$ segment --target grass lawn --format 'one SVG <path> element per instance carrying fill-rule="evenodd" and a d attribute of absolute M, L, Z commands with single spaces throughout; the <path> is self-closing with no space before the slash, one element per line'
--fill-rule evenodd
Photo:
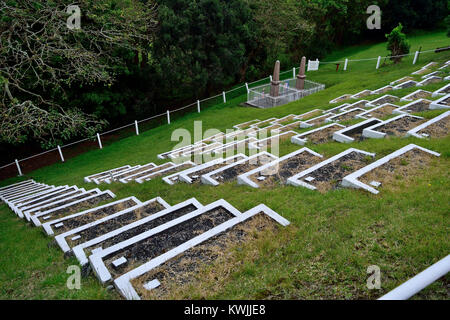
<path fill-rule="evenodd" d="M 378 196 L 361 191 L 340 189 L 323 194 L 305 189 L 286 186 L 269 189 L 255 189 L 228 183 L 216 187 L 180 184 L 170 186 L 158 178 L 140 185 L 136 183 L 100 185 L 101 190 L 110 189 L 120 198 L 134 195 L 142 201 L 159 196 L 172 205 L 192 197 L 204 204 L 223 198 L 243 212 L 262 202 L 292 222 L 290 226 L 270 233 L 260 233 L 255 241 L 233 249 L 228 262 L 206 267 L 192 283 L 173 291 L 168 298 L 246 299 L 374 299 L 389 291 L 447 255 L 449 251 L 450 176 L 450 136 L 442 139 L 393 138 L 381 140 L 372 139 L 350 144 L 330 143 L 306 146 L 329 157 L 351 147 L 375 153 L 377 159 L 410 143 L 414 143 L 442 154 L 428 170 L 409 177 L 398 177 L 392 185 L 383 187 Z M 298 114 L 317 108 L 325 109 L 335 107 L 328 101 L 346 93 L 353 94 L 365 89 L 376 89 L 407 75 L 432 61 L 443 62 L 450 59 L 450 52 L 422 54 L 416 65 L 412 65 L 413 56 L 405 58 L 400 64 L 394 65 L 390 62 L 375 71 L 376 60 L 349 63 L 348 71 L 335 72 L 335 64 L 321 65 L 319 72 L 307 72 L 307 79 L 326 84 L 325 90 L 284 106 L 266 110 L 241 107 L 247 96 L 240 91 L 225 104 L 221 103 L 203 110 L 200 114 L 192 113 L 165 125 L 116 142 L 99 150 L 91 151 L 61 163 L 39 169 L 23 177 L 0 182 L 3 186 L 29 177 L 48 184 L 73 185 L 87 189 L 95 187 L 82 181 L 84 176 L 127 164 L 164 163 L 155 155 L 170 150 L 179 141 L 171 141 L 171 133 L 179 127 L 193 132 L 193 121 L 202 121 L 203 130 L 214 128 L 224 130 L 244 121 L 284 116 L 293 113 Z M 93 275 L 83 279 L 80 290 L 67 290 L 67 267 L 77 263 L 75 259 L 64 259 L 61 250 L 48 245 L 52 242 L 40 229 L 32 227 L 14 215 L 5 204 L 0 204 L 0 299 L 119 299 L 118 294 L 101 286 Z M 325 60 L 362 59 L 387 54 L 384 43 L 371 45 L 353 46 L 334 52 Z M 444 31 L 410 35 L 411 53 L 421 47 L 426 50 L 449 45 Z M 448 299 L 449 275 L 424 290 L 414 298 L 419 299 Z M 366 289 L 367 268 L 370 264 L 381 267 L 381 290 Z M 281 156 L 300 148 L 288 142 L 280 146 Z M 387 93 L 401 97 L 418 89 L 414 87 Z M 430 119 L 443 111 L 433 111 L 421 114 Z M 431 91 L 441 87 L 442 83 L 422 87 Z M 379 96 L 370 96 L 363 99 L 374 99 Z"/>

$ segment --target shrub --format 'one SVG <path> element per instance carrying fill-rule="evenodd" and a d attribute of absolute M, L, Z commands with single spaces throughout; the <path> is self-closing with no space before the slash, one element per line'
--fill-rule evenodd
<path fill-rule="evenodd" d="M 396 63 L 400 62 L 402 57 L 397 56 L 409 53 L 410 49 L 410 45 L 406 38 L 406 35 L 402 31 L 403 26 L 400 22 L 399 25 L 392 30 L 390 34 L 386 34 L 386 38 L 388 39 L 387 48 L 391 53 L 391 59 Z"/>

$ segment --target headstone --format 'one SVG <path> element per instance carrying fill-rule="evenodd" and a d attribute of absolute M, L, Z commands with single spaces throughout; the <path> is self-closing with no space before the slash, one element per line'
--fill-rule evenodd
<path fill-rule="evenodd" d="M 275 97 L 277 97 L 279 94 L 279 87 L 280 83 L 279 79 L 280 73 L 280 62 L 278 59 L 275 64 L 273 75 L 271 83 L 270 96 Z"/>
<path fill-rule="evenodd" d="M 301 60 L 301 62 L 299 72 L 297 76 L 296 83 L 296 89 L 301 90 L 303 90 L 306 76 L 305 73 L 306 57 L 303 56 Z"/>

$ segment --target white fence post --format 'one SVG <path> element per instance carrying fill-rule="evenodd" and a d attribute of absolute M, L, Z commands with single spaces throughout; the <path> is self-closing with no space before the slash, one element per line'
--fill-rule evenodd
<path fill-rule="evenodd" d="M 413 64 L 416 64 L 418 58 L 419 52 L 420 51 L 416 51 L 415 54 L 413 62 Z"/>
<path fill-rule="evenodd" d="M 344 71 L 346 71 L 347 70 L 348 60 L 346 57 L 344 67 Z"/>
<path fill-rule="evenodd" d="M 379 56 L 377 62 L 376 69 L 379 69 L 380 64 L 381 60 L 381 56 Z"/>
<path fill-rule="evenodd" d="M 169 125 L 170 123 L 170 114 L 168 109 L 167 111 L 167 119 Z"/>
<path fill-rule="evenodd" d="M 100 150 L 101 149 L 103 148 L 102 145 L 101 139 L 99 133 L 97 133 L 97 137 Z"/>
<path fill-rule="evenodd" d="M 135 125 L 136 135 L 139 135 L 139 129 L 137 120 L 135 120 Z"/>
<path fill-rule="evenodd" d="M 64 157 L 62 153 L 62 151 L 59 145 L 57 146 L 60 157 L 62 162 L 65 162 Z"/>
<path fill-rule="evenodd" d="M 22 176 L 23 175 L 18 161 L 16 158 L 15 161 L 19 175 L 20 176 Z"/>
<path fill-rule="evenodd" d="M 272 81 L 272 75 L 269 76 L 270 81 Z"/>
<path fill-rule="evenodd" d="M 249 88 L 248 83 L 245 83 L 246 88 L 247 92 L 248 95 L 249 92 Z"/>
<path fill-rule="evenodd" d="M 200 105 L 200 101 L 198 99 L 197 102 L 197 109 L 199 114 L 201 111 Z"/>
<path fill-rule="evenodd" d="M 293 77 L 294 79 L 296 75 L 295 71 L 295 67 L 293 67 Z"/>
<path fill-rule="evenodd" d="M 223 102 L 226 103 L 227 102 L 226 99 L 226 94 L 224 90 L 222 94 L 223 96 Z"/>

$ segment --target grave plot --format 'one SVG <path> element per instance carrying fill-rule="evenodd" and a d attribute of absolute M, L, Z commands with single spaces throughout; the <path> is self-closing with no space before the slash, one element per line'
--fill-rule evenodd
<path fill-rule="evenodd" d="M 99 179 L 104 177 L 108 177 L 110 174 L 114 174 L 119 172 L 123 170 L 130 169 L 131 167 L 130 165 L 126 165 L 120 167 L 108 170 L 98 173 L 94 174 L 84 177 L 84 181 L 87 183 L 93 182 L 93 179 Z"/>
<path fill-rule="evenodd" d="M 177 162 L 181 162 L 181 160 L 185 160 L 192 159 L 192 157 L 194 161 L 199 162 L 203 161 L 203 155 L 211 154 L 212 150 L 213 150 L 223 145 L 223 144 L 219 142 L 215 142 L 202 147 L 200 147 L 192 150 L 188 153 L 184 153 L 179 157 Z"/>
<path fill-rule="evenodd" d="M 300 127 L 303 128 L 307 128 L 315 126 L 318 126 L 324 123 L 326 119 L 335 115 L 332 113 L 326 113 L 322 115 L 321 115 L 300 123 Z"/>
<path fill-rule="evenodd" d="M 253 143 L 259 140 L 254 137 L 251 137 L 246 139 L 238 141 L 234 141 L 227 143 L 220 147 L 216 149 L 212 150 L 212 154 L 217 155 L 229 154 L 233 154 L 238 151 L 245 152 L 245 150 L 248 146 L 249 143 Z"/>
<path fill-rule="evenodd" d="M 384 118 L 389 116 L 393 114 L 394 111 L 399 109 L 400 107 L 397 105 L 389 103 L 386 103 L 374 108 L 373 108 L 358 115 L 357 118 L 367 118 L 371 117 L 376 118 Z M 402 113 L 404 112 L 399 112 Z"/>
<path fill-rule="evenodd" d="M 287 124 L 282 127 L 278 129 L 277 130 L 276 128 L 277 132 L 283 133 L 281 132 L 286 132 L 291 130 L 300 128 L 300 124 L 303 122 L 300 120 L 293 122 L 289 124 Z"/>
<path fill-rule="evenodd" d="M 400 101 L 412 101 L 420 99 L 422 99 L 430 97 L 432 93 L 428 91 L 420 89 L 419 89 L 401 98 Z"/>
<path fill-rule="evenodd" d="M 146 231 L 126 240 L 109 247 L 93 252 L 89 257 L 90 264 L 93 270 L 99 279 L 103 284 L 112 280 L 117 277 L 126 273 L 152 259 L 171 250 L 184 243 L 199 236 L 223 223 L 241 215 L 239 211 L 224 200 L 218 200 L 204 207 L 171 220 L 155 228 Z"/>
<path fill-rule="evenodd" d="M 1 195 L 1 200 L 7 203 L 12 200 L 19 197 L 22 197 L 36 193 L 43 189 L 47 187 L 47 185 L 38 183 L 40 184 L 38 184 L 28 185 L 21 188 L 18 188 L 5 193 Z"/>
<path fill-rule="evenodd" d="M 430 104 L 432 101 L 425 99 L 420 99 L 409 103 L 393 111 L 394 114 L 412 113 L 419 112 L 428 111 L 429 109 Z"/>
<path fill-rule="evenodd" d="M 430 76 L 423 80 L 418 83 L 417 82 L 417 86 L 423 86 L 434 83 L 438 83 L 443 81 L 443 79 L 442 77 L 434 76 Z"/>
<path fill-rule="evenodd" d="M 215 186 L 219 185 L 219 184 L 231 181 L 237 178 L 237 176 L 244 173 L 254 169 L 267 163 L 277 158 L 277 157 L 267 152 L 262 152 L 242 160 L 241 160 L 210 172 L 201 176 L 202 183 Z"/>
<path fill-rule="evenodd" d="M 346 111 L 357 108 L 365 108 L 366 104 L 370 102 L 367 100 L 361 100 L 347 106 L 344 106 L 344 107 L 339 110 L 341 111 Z"/>
<path fill-rule="evenodd" d="M 295 118 L 299 120 L 307 120 L 315 117 L 321 114 L 322 114 L 323 110 L 318 109 L 314 109 L 312 110 L 307 112 L 296 116 Z"/>
<path fill-rule="evenodd" d="M 345 94 L 343 95 L 338 97 L 328 102 L 331 104 L 337 103 L 342 101 L 350 99 L 352 95 L 350 94 Z"/>
<path fill-rule="evenodd" d="M 160 212 L 176 212 L 180 209 L 193 211 L 203 206 L 193 199 L 184 202 L 183 205 L 180 204 L 173 207 L 173 210 L 167 210 L 171 208 L 163 199 L 158 197 L 132 207 L 112 214 L 103 218 L 83 224 L 84 220 L 77 219 L 73 222 L 75 227 L 65 232 L 55 236 L 55 240 L 59 246 L 66 255 L 74 254 L 82 265 L 86 265 L 88 262 L 87 258 L 91 251 L 102 247 L 102 242 L 119 234 L 123 228 L 137 222 L 151 217 Z"/>
<path fill-rule="evenodd" d="M 343 180 L 342 185 L 348 187 L 363 189 L 377 195 L 380 191 L 376 189 L 383 185 L 388 185 L 398 177 L 406 177 L 415 175 L 429 167 L 432 157 L 441 156 L 437 153 L 413 144 L 411 144 L 402 148 L 347 176 Z"/>
<path fill-rule="evenodd" d="M 238 124 L 233 126 L 233 128 L 243 130 L 241 129 L 246 129 L 250 127 L 250 125 L 255 124 L 261 121 L 262 120 L 257 119 L 253 119 L 255 120 L 252 120 Z"/>
<path fill-rule="evenodd" d="M 413 87 L 419 84 L 417 82 L 413 80 L 408 80 L 410 81 L 403 82 L 393 87 L 393 90 L 398 90 Z"/>
<path fill-rule="evenodd" d="M 53 185 L 50 185 L 42 189 L 37 192 L 31 194 L 13 198 L 14 199 L 8 199 L 5 203 L 13 210 L 14 206 L 30 199 L 36 199 L 48 193 L 50 193 L 61 188 Z"/>
<path fill-rule="evenodd" d="M 371 118 L 366 120 L 346 128 L 340 130 L 333 133 L 333 139 L 339 142 L 344 143 L 349 143 L 357 141 L 362 141 L 363 139 L 362 133 L 364 129 L 372 126 L 379 123 L 383 121 L 375 118 Z"/>
<path fill-rule="evenodd" d="M 424 67 L 410 74 L 417 75 L 422 75 L 430 72 L 430 70 Z"/>
<path fill-rule="evenodd" d="M 333 108 L 332 109 L 324 110 L 323 109 L 322 113 L 331 113 L 336 114 L 342 112 L 340 111 L 350 105 L 349 103 L 345 103 L 341 105 Z"/>
<path fill-rule="evenodd" d="M 376 125 L 370 127 L 363 130 L 363 136 L 369 138 L 384 138 L 387 136 L 399 136 L 403 137 L 407 136 L 407 132 L 417 126 L 424 122 L 424 118 L 410 115 L 408 114 L 402 114 Z"/>
<path fill-rule="evenodd" d="M 200 141 L 206 144 L 209 144 L 217 142 L 221 142 L 221 141 L 225 135 L 225 133 L 221 132 L 218 133 L 213 135 L 206 138 Z"/>
<path fill-rule="evenodd" d="M 288 178 L 322 161 L 323 156 L 307 148 L 302 148 L 284 156 L 269 163 L 240 175 L 237 178 L 239 184 L 244 184 L 254 188 L 265 187 L 272 187 L 278 185 L 285 185 Z"/>
<path fill-rule="evenodd" d="M 130 175 L 119 180 L 122 183 L 127 183 L 129 182 L 145 176 L 152 173 L 158 172 L 165 169 L 174 167 L 176 163 L 171 162 L 167 162 L 165 163 L 157 166 L 147 170 Z"/>
<path fill-rule="evenodd" d="M 378 98 L 374 100 L 373 100 L 366 104 L 366 107 L 374 107 L 387 103 L 394 103 L 398 101 L 399 99 L 398 97 L 391 95 L 385 95 L 383 96 Z"/>
<path fill-rule="evenodd" d="M 62 201 L 66 199 L 69 199 L 77 195 L 81 195 L 86 193 L 86 190 L 84 188 L 80 188 L 73 186 L 61 191 L 56 194 L 46 197 L 38 201 L 34 201 L 31 203 L 29 203 L 25 206 L 17 208 L 17 215 L 21 218 L 25 217 L 29 222 L 30 216 L 34 212 L 39 211 L 39 208 L 48 206 L 59 201 Z M 95 192 L 99 193 L 99 189 L 95 189 Z"/>
<path fill-rule="evenodd" d="M 435 71 L 433 72 L 428 74 L 421 77 L 423 79 L 430 78 L 428 77 L 436 76 L 442 72 L 440 71 Z"/>
<path fill-rule="evenodd" d="M 143 203 L 135 197 L 128 197 L 100 206 L 54 220 L 42 224 L 44 231 L 51 236 L 61 234 L 87 224 L 110 216 L 118 212 L 131 208 L 137 207 Z"/>
<path fill-rule="evenodd" d="M 17 185 L 10 186 L 6 186 L 0 193 L 0 198 L 3 199 L 3 197 L 8 195 L 11 194 L 19 192 L 22 190 L 25 190 L 31 188 L 29 187 L 34 187 L 43 185 L 32 180 L 28 180 L 27 182 L 21 183 Z"/>
<path fill-rule="evenodd" d="M 60 186 L 53 189 L 44 191 L 21 199 L 17 201 L 13 202 L 10 203 L 10 209 L 14 211 L 17 215 L 18 210 L 21 208 L 33 203 L 39 202 L 48 197 L 52 197 L 68 189 L 70 187 L 67 185 L 63 186 Z"/>
<path fill-rule="evenodd" d="M 342 179 L 350 173 L 360 169 L 372 161 L 375 154 L 352 148 L 351 148 L 324 161 L 289 178 L 288 177 L 287 183 L 295 186 L 302 186 L 312 190 L 317 190 L 321 192 L 326 192 L 340 187 Z"/>
<path fill-rule="evenodd" d="M 426 69 L 437 66 L 439 64 L 436 62 L 431 62 L 429 63 L 423 67 L 422 68 Z"/>
<path fill-rule="evenodd" d="M 194 238 L 151 260 L 115 279 L 114 284 L 122 296 L 127 299 L 163 298 L 170 288 L 177 288 L 184 284 L 191 283 L 201 271 L 203 266 L 209 265 L 213 262 L 222 263 L 227 263 L 227 253 L 234 247 L 242 243 L 247 243 L 256 239 L 258 231 L 268 231 L 277 232 L 277 226 L 288 226 L 289 222 L 265 205 L 259 205 L 244 213 L 239 217 L 233 218 L 200 236 Z"/>
<path fill-rule="evenodd" d="M 207 163 L 199 165 L 195 167 L 180 172 L 179 177 L 180 181 L 191 184 L 192 183 L 196 183 L 201 181 L 200 178 L 203 175 L 223 167 L 241 160 L 247 159 L 247 156 L 244 154 L 239 154 L 234 156 L 223 159 L 219 159 L 213 160 Z"/>
<path fill-rule="evenodd" d="M 448 111 L 424 123 L 409 131 L 408 132 L 409 135 L 419 138 L 429 138 L 427 137 L 436 138 L 440 138 L 444 137 L 448 135 L 450 131 L 450 111 Z"/>
<path fill-rule="evenodd" d="M 366 110 L 359 108 L 353 108 L 355 109 L 348 110 L 336 115 L 330 116 L 332 117 L 327 118 L 325 122 L 337 122 L 346 121 L 354 119 L 358 115 L 365 112 Z"/>
<path fill-rule="evenodd" d="M 372 91 L 370 90 L 363 90 L 355 94 L 350 97 L 352 99 L 359 99 L 372 94 Z"/>
<path fill-rule="evenodd" d="M 115 198 L 115 194 L 108 190 L 106 190 L 98 194 L 64 205 L 45 211 L 41 211 L 32 216 L 31 220 L 35 226 L 40 226 L 44 223 L 56 219 L 61 218 L 65 216 L 79 212 L 79 211 L 91 208 L 95 206 L 99 203 L 105 201 Z"/>
<path fill-rule="evenodd" d="M 299 119 L 295 118 L 299 115 L 291 114 L 286 116 L 285 116 L 273 121 L 274 125 L 276 123 L 278 124 L 285 125 L 295 121 Z"/>
<path fill-rule="evenodd" d="M 152 162 L 146 164 L 137 166 L 133 168 L 123 171 L 118 174 L 115 174 L 103 180 L 105 182 L 109 184 L 113 182 L 116 182 L 139 173 L 156 168 L 158 166 Z"/>
<path fill-rule="evenodd" d="M 138 183 L 144 183 L 145 181 L 149 181 L 156 178 L 164 176 L 169 175 L 175 172 L 179 172 L 192 167 L 195 167 L 196 165 L 195 163 L 190 161 L 186 161 L 178 165 L 149 174 L 150 175 L 143 176 L 135 180 Z"/>
<path fill-rule="evenodd" d="M 193 144 L 178 148 L 156 155 L 160 159 L 167 159 L 171 154 L 175 159 L 177 156 L 177 154 L 181 154 L 184 151 L 186 151 L 191 148 L 195 148 L 199 146 L 205 145 L 204 143 L 199 141 Z"/>
<path fill-rule="evenodd" d="M 338 131 L 346 127 L 343 125 L 335 123 L 331 123 L 322 127 L 294 136 L 290 139 L 292 143 L 300 145 L 304 145 L 309 142 L 316 144 L 324 143 L 331 140 L 334 132 Z"/>
<path fill-rule="evenodd" d="M 450 108 L 450 94 L 448 94 L 430 103 L 430 109 L 446 109 Z"/>
<path fill-rule="evenodd" d="M 251 125 L 250 127 L 255 128 L 264 128 L 273 124 L 274 121 L 279 120 L 278 118 L 270 118 L 265 120 L 264 120 L 257 123 Z"/>
<path fill-rule="evenodd" d="M 437 90 L 432 93 L 432 97 L 436 97 L 445 95 L 450 94 L 450 84 L 448 84 Z"/>
<path fill-rule="evenodd" d="M 391 86 L 394 86 L 402 83 L 405 82 L 412 80 L 414 80 L 414 78 L 409 76 L 404 76 L 406 77 L 401 78 L 390 83 Z"/>
<path fill-rule="evenodd" d="M 26 180 L 9 185 L 5 186 L 0 188 L 0 196 L 3 194 L 15 189 L 18 188 L 22 187 L 26 185 L 35 184 L 36 182 L 32 179 L 28 179 L 30 180 Z"/>
<path fill-rule="evenodd" d="M 299 133 L 292 131 L 287 131 L 272 136 L 270 137 L 259 140 L 249 143 L 248 148 L 251 150 L 258 150 L 262 149 L 266 150 L 269 148 L 271 148 L 273 143 L 276 143 L 278 146 L 280 142 L 290 139 L 293 136 L 297 135 Z"/>
<path fill-rule="evenodd" d="M 389 91 L 393 90 L 393 86 L 389 85 L 382 87 L 373 91 L 372 92 L 373 95 L 383 94 Z"/>

